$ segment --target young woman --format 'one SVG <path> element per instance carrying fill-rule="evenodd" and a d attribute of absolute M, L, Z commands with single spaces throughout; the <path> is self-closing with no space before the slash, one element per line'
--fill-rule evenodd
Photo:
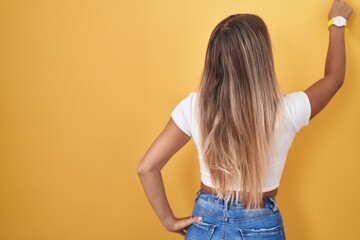
<path fill-rule="evenodd" d="M 324 108 L 343 84 L 345 73 L 345 57 L 344 26 L 352 13 L 352 9 L 343 1 L 335 0 L 328 15 L 329 21 L 329 45 L 326 60 L 324 77 L 304 91 L 295 92 L 282 96 L 279 90 L 274 68 L 271 44 L 266 25 L 258 16 L 250 14 L 238 14 L 227 17 L 216 26 L 211 35 L 207 49 L 204 69 L 198 92 L 192 92 L 175 107 L 165 128 L 146 152 L 138 166 L 138 173 L 149 202 L 163 225 L 169 231 L 179 233 L 190 239 L 286 239 L 281 215 L 277 207 L 275 199 L 288 150 L 297 132 Z M 191 217 L 178 218 L 174 216 L 167 200 L 160 171 L 172 156 L 191 139 L 196 143 L 201 173 L 201 187 L 195 199 L 195 206 Z"/>

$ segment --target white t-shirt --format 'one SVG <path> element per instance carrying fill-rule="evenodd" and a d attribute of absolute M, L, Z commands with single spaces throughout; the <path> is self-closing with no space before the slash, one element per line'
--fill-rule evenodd
<path fill-rule="evenodd" d="M 263 192 L 270 191 L 278 187 L 280 182 L 281 177 L 285 163 L 287 154 L 293 140 L 297 132 L 303 127 L 308 125 L 311 112 L 311 108 L 309 99 L 306 93 L 302 91 L 294 92 L 283 96 L 284 106 L 283 116 L 281 116 L 277 126 L 279 126 L 275 132 L 276 145 L 273 159 L 270 160 L 268 175 L 264 182 L 263 188 Z M 200 167 L 201 181 L 206 185 L 210 187 L 214 187 L 211 180 L 209 171 L 205 164 L 200 146 L 199 131 L 196 108 L 197 92 L 191 92 L 188 96 L 181 101 L 173 110 L 171 114 L 172 118 L 178 127 L 186 134 L 192 138 L 196 146 Z M 238 189 L 242 189 L 240 185 Z"/>

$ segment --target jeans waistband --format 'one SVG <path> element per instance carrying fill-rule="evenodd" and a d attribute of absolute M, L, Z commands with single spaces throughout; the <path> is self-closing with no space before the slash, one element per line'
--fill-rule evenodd
<path fill-rule="evenodd" d="M 243 202 L 241 201 L 235 201 L 235 200 L 232 202 L 229 200 L 225 198 L 221 198 L 217 197 L 217 195 L 206 192 L 200 189 L 200 191 L 199 189 L 196 196 L 196 200 L 200 198 L 205 201 L 213 203 L 220 205 L 231 207 L 243 207 Z M 265 207 L 269 206 L 267 205 L 269 204 L 276 205 L 275 202 L 275 198 L 273 197 L 267 197 L 262 199 L 265 201 Z"/>

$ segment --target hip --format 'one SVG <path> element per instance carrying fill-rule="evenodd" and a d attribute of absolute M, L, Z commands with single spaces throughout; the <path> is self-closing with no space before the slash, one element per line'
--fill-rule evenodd
<path fill-rule="evenodd" d="M 285 239 L 285 233 L 281 214 L 278 208 L 274 197 L 264 198 L 264 207 L 257 209 L 245 209 L 241 202 L 237 202 L 231 203 L 225 199 L 220 199 L 214 194 L 208 193 L 200 189 L 195 199 L 195 205 L 192 214 L 193 217 L 198 216 L 202 216 L 203 220 L 193 224 L 188 228 L 185 239 L 200 239 L 204 240 L 229 239 L 233 240 L 240 239 L 266 239 L 281 240 Z"/>

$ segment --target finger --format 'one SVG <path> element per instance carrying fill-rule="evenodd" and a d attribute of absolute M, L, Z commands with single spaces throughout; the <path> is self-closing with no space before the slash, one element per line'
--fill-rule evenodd
<path fill-rule="evenodd" d="M 202 220 L 202 217 L 191 217 L 190 218 L 186 218 L 182 219 L 182 222 L 181 220 L 179 226 L 182 230 L 183 229 L 187 227 L 193 223 L 198 222 Z"/>
<path fill-rule="evenodd" d="M 176 232 L 179 233 L 181 236 L 185 236 L 186 232 L 183 230 L 178 231 Z"/>

